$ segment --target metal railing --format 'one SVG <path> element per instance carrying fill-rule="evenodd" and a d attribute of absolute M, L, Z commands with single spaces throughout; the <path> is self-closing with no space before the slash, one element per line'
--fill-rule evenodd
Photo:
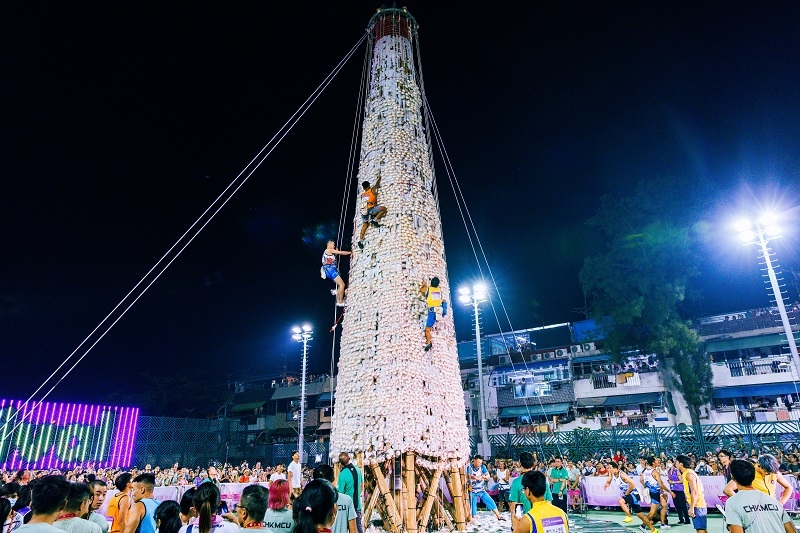
<path fill-rule="evenodd" d="M 591 378 L 593 389 L 600 389 L 617 388 L 617 380 L 615 374 L 592 374 Z"/>
<path fill-rule="evenodd" d="M 782 359 L 768 359 L 764 360 L 753 360 L 731 361 L 725 363 L 729 369 L 731 377 L 738 377 L 759 375 L 777 373 L 784 373 L 789 372 L 789 365 Z"/>
<path fill-rule="evenodd" d="M 775 454 L 779 449 L 785 451 L 800 447 L 800 422 L 792 420 L 781 422 L 749 423 L 639 428 L 628 426 L 597 430 L 581 428 L 569 431 L 558 431 L 551 433 L 537 433 L 490 435 L 493 456 L 516 459 L 522 451 L 536 452 L 539 457 L 555 455 L 567 455 L 575 461 L 590 457 L 609 456 L 610 450 L 622 450 L 624 455 L 632 457 L 663 454 L 673 457 L 680 453 L 693 453 L 699 456 L 724 448 L 737 451 L 744 450 Z M 474 453 L 475 440 L 471 439 Z"/>

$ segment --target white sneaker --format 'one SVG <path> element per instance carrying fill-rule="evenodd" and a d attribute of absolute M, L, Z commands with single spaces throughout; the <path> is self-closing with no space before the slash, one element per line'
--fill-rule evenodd
<path fill-rule="evenodd" d="M 339 307 L 346 307 L 346 303 L 344 302 L 340 302 L 342 303 L 336 303 L 336 306 Z"/>
<path fill-rule="evenodd" d="M 667 524 L 663 524 L 659 526 L 659 529 L 671 529 L 671 526 Z"/>

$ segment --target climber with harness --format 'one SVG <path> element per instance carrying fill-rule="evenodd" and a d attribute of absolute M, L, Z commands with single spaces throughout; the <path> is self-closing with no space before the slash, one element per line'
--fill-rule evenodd
<path fill-rule="evenodd" d="M 428 312 L 424 331 L 426 343 L 424 350 L 427 352 L 432 348 L 431 330 L 438 320 L 447 315 L 447 303 L 443 298 L 442 292 L 440 286 L 440 281 L 438 277 L 433 277 L 430 282 L 430 287 L 427 282 L 423 281 L 419 289 L 419 293 L 425 301 L 428 308 Z"/>
<path fill-rule="evenodd" d="M 337 249 L 334 241 L 328 240 L 322 259 L 321 276 L 324 279 L 331 279 L 336 285 L 336 289 L 330 291 L 336 295 L 336 305 L 339 307 L 345 307 L 344 298 L 345 284 L 339 273 L 335 262 L 336 260 L 335 255 L 352 255 L 351 251 L 341 251 Z"/>
<path fill-rule="evenodd" d="M 364 240 L 367 228 L 370 224 L 376 227 L 380 227 L 378 221 L 386 215 L 387 207 L 377 205 L 377 189 L 380 187 L 381 177 L 379 173 L 374 186 L 370 186 L 369 180 L 361 183 L 364 190 L 360 197 L 360 212 L 363 220 L 358 243 L 359 250 L 364 248 Z"/>

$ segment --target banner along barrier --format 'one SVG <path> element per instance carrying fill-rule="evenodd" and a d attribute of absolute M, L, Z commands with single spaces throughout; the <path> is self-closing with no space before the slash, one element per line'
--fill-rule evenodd
<path fill-rule="evenodd" d="M 240 501 L 241 494 L 245 487 L 254 484 L 258 484 L 268 488 L 269 483 L 224 483 L 220 485 L 221 500 L 227 503 L 229 511 L 233 512 L 233 505 Z M 179 502 L 185 492 L 196 485 L 192 485 L 157 487 L 154 488 L 154 499 L 159 501 L 172 500 Z M 117 489 L 109 489 L 104 504 L 100 509 L 100 513 L 107 516 L 107 506 L 113 496 L 119 492 Z"/>
<path fill-rule="evenodd" d="M 616 482 L 611 484 L 607 489 L 603 489 L 608 477 L 584 477 L 581 482 L 584 488 L 588 506 L 617 507 L 619 499 L 623 493 Z M 706 503 L 708 508 L 715 508 L 717 504 L 722 504 L 720 497 L 726 484 L 724 476 L 698 476 L 703 486 Z M 641 484 L 638 476 L 630 476 L 641 496 L 645 490 Z M 793 488 L 796 495 L 798 492 L 798 482 L 793 476 L 784 476 Z M 785 507 L 789 510 L 794 510 L 798 504 L 794 496 L 787 503 Z M 778 484 L 776 498 L 779 499 L 783 491 L 782 487 Z M 670 496 L 668 501 L 671 508 L 675 506 Z M 650 507 L 648 503 L 640 502 L 643 507 Z"/>

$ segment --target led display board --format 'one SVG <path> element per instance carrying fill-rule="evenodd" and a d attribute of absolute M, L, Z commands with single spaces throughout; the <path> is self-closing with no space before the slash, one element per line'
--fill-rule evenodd
<path fill-rule="evenodd" d="M 96 467 L 130 467 L 139 412 L 138 408 L 43 402 L 25 402 L 13 400 L 0 400 L 0 468 L 7 470 L 28 469 L 59 469 L 70 468 L 76 465 L 92 465 Z"/>

